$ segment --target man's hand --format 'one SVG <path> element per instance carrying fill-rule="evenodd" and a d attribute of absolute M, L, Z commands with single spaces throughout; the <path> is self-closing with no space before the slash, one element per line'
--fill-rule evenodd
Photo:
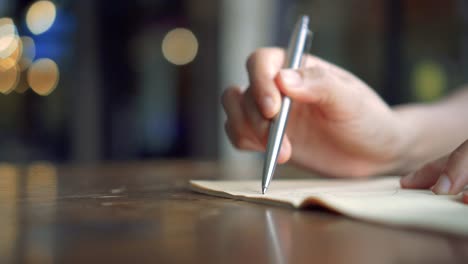
<path fill-rule="evenodd" d="M 401 184 L 403 188 L 411 188 L 422 189 L 431 188 L 434 193 L 439 194 L 459 194 L 468 184 L 468 140 L 467 140 L 449 155 L 428 163 L 417 171 L 406 176 L 401 179 Z M 468 191 L 465 191 L 463 197 L 463 202 L 468 204 Z"/>
<path fill-rule="evenodd" d="M 406 138 L 408 126 L 404 125 L 401 118 L 366 84 L 350 73 L 332 64 L 310 55 L 305 58 L 305 68 L 301 70 L 281 70 L 285 57 L 283 49 L 265 48 L 257 51 L 250 56 L 247 65 L 251 85 L 244 91 L 239 87 L 231 87 L 224 92 L 222 100 L 227 116 L 226 131 L 233 145 L 242 150 L 265 151 L 270 121 L 279 111 L 281 103 L 281 94 L 289 96 L 293 102 L 289 116 L 288 125 L 279 156 L 279 162 L 283 163 L 289 160 L 301 166 L 324 175 L 346 177 L 359 177 L 385 173 L 396 169 L 406 150 Z"/>

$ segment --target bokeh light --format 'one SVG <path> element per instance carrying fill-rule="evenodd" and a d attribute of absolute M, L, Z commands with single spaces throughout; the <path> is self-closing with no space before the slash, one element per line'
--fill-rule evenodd
<path fill-rule="evenodd" d="M 56 87 L 58 83 L 59 77 L 59 71 L 58 67 L 56 63 L 50 59 L 43 58 L 36 61 L 29 67 L 27 74 L 27 80 L 29 85 L 33 91 L 40 95 L 45 96 L 50 94 Z"/>
<path fill-rule="evenodd" d="M 163 40 L 162 45 L 162 51 L 165 58 L 170 62 L 176 65 L 182 65 L 187 64 L 194 60 L 197 54 L 198 50 L 198 43 L 197 39 L 193 33 L 189 30 L 184 28 L 176 28 L 167 33 Z"/>
<path fill-rule="evenodd" d="M 17 64 L 19 60 L 22 55 L 22 43 L 18 37 L 17 40 L 15 44 L 16 48 L 13 51 L 8 57 L 4 58 L 0 58 L 0 69 L 5 71 L 11 68 Z"/>
<path fill-rule="evenodd" d="M 15 63 L 13 66 L 8 69 L 4 69 L 0 68 L 0 93 L 7 94 L 14 90 L 19 80 L 20 75 L 20 71 L 18 66 Z"/>
<path fill-rule="evenodd" d="M 20 70 L 23 71 L 27 69 L 32 63 L 35 57 L 36 53 L 36 49 L 34 40 L 30 37 L 24 36 L 25 37 L 21 37 L 22 51 L 21 57 L 18 63 L 20 67 Z"/>
<path fill-rule="evenodd" d="M 27 74 L 25 70 L 24 72 L 20 72 L 20 77 L 15 89 L 13 90 L 17 93 L 22 94 L 28 90 L 29 89 L 29 85 L 27 81 Z"/>
<path fill-rule="evenodd" d="M 56 7 L 52 2 L 48 1 L 39 1 L 32 4 L 28 10 L 26 16 L 26 22 L 27 26 L 32 33 L 37 35 L 46 32 L 53 24 L 55 20 L 56 16 Z"/>
<path fill-rule="evenodd" d="M 18 35 L 16 27 L 13 22 L 12 18 L 0 18 L 0 93 L 8 94 L 15 89 L 20 79 L 20 71 L 18 63 L 22 55 L 22 43 L 20 38 Z"/>
<path fill-rule="evenodd" d="M 9 57 L 18 47 L 19 39 L 16 28 L 11 18 L 0 18 L 0 59 L 5 59 Z"/>
<path fill-rule="evenodd" d="M 447 78 L 443 68 L 440 64 L 430 60 L 426 60 L 418 63 L 414 68 L 411 75 L 412 79 L 412 91 L 414 99 L 421 101 L 432 101 L 441 97 L 444 93 L 446 89 L 447 85 Z"/>

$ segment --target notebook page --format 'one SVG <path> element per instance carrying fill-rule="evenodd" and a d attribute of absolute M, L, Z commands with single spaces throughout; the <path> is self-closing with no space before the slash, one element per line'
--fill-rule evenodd
<path fill-rule="evenodd" d="M 372 222 L 446 232 L 461 235 L 468 235 L 468 205 L 461 203 L 461 195 L 435 195 L 429 190 L 409 190 L 400 188 L 398 176 L 365 180 L 310 179 L 306 180 L 276 180 L 272 182 L 266 195 L 261 194 L 260 181 L 191 181 L 191 188 L 196 191 L 212 195 L 249 201 L 288 206 L 296 208 L 301 208 L 310 205 L 319 205 L 351 217 Z"/>

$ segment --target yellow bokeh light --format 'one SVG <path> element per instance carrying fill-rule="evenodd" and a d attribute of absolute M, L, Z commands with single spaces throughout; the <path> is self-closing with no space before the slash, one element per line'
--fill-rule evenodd
<path fill-rule="evenodd" d="M 10 18 L 0 18 L 0 59 L 5 59 L 9 57 L 17 48 L 19 42 L 19 38 L 17 34 L 16 26 L 14 24 L 12 19 Z"/>
<path fill-rule="evenodd" d="M 413 70 L 411 75 L 412 79 L 412 89 L 413 95 L 417 101 L 432 101 L 441 97 L 446 89 L 447 85 L 447 79 L 446 74 L 442 66 L 434 61 L 427 60 L 419 63 L 415 66 Z"/>
<path fill-rule="evenodd" d="M 176 28 L 167 33 L 163 40 L 162 45 L 162 51 L 165 58 L 170 62 L 176 65 L 182 65 L 190 63 L 196 57 L 198 50 L 198 43 L 197 39 L 193 33 L 189 30 L 184 28 Z"/>
<path fill-rule="evenodd" d="M 26 17 L 26 22 L 27 26 L 32 33 L 37 35 L 45 32 L 51 27 L 55 20 L 56 16 L 56 7 L 52 2 L 48 1 L 37 1 L 30 6 L 27 12 Z"/>
<path fill-rule="evenodd" d="M 56 87 L 58 83 L 59 77 L 59 70 L 57 64 L 53 61 L 49 59 L 39 59 L 32 64 L 29 68 L 27 74 L 27 80 L 30 87 L 38 94 L 44 96 L 49 95 Z"/>
<path fill-rule="evenodd" d="M 22 51 L 21 57 L 18 63 L 20 67 L 21 71 L 23 71 L 27 69 L 32 63 L 35 57 L 36 53 L 36 49 L 34 40 L 30 37 L 24 36 L 25 37 L 21 37 Z"/>
<path fill-rule="evenodd" d="M 20 71 L 18 66 L 16 64 L 14 65 L 8 69 L 4 69 L 0 68 L 0 93 L 7 94 L 8 94 L 15 89 L 18 83 L 20 75 Z"/>
<path fill-rule="evenodd" d="M 18 39 L 17 43 L 15 43 L 16 48 L 13 51 L 8 57 L 4 58 L 0 58 L 0 69 L 3 70 L 7 70 L 11 68 L 16 65 L 22 55 L 22 42 Z"/>

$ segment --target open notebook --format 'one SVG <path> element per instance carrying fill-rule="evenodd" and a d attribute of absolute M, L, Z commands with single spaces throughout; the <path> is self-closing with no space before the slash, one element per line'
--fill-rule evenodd
<path fill-rule="evenodd" d="M 435 195 L 429 190 L 409 190 L 400 188 L 398 177 L 388 177 L 369 180 L 308 179 L 304 180 L 276 180 L 272 182 L 266 194 L 262 195 L 259 181 L 190 181 L 190 185 L 193 191 L 216 196 L 297 208 L 305 208 L 309 206 L 320 206 L 353 218 L 368 221 L 414 228 L 432 230 L 459 235 L 468 236 L 468 205 L 462 203 L 460 195 Z"/>

